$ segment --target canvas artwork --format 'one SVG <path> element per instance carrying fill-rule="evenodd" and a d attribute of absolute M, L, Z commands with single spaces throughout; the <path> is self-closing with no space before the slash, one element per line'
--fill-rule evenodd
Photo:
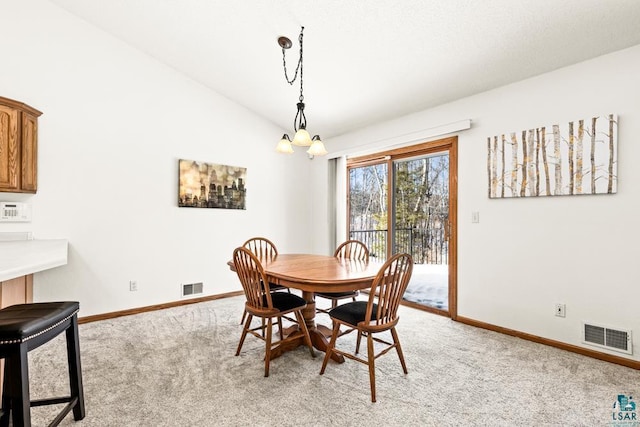
<path fill-rule="evenodd" d="M 617 116 L 613 114 L 605 114 L 575 121 L 489 137 L 487 139 L 487 147 L 488 197 L 493 198 L 501 198 L 593 194 L 612 194 L 617 192 Z"/>
<path fill-rule="evenodd" d="M 178 207 L 241 209 L 246 209 L 246 168 L 233 166 L 216 164 L 180 159 L 179 164 L 179 188 Z"/>

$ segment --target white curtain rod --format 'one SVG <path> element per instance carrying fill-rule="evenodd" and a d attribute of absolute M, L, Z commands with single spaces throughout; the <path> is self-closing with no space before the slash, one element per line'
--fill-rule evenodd
<path fill-rule="evenodd" d="M 431 138 L 469 129 L 471 128 L 471 118 L 454 122 L 404 134 L 368 142 L 353 146 L 348 149 L 339 151 L 331 151 L 327 157 L 327 160 L 344 156 L 363 155 L 369 154 L 378 151 L 382 148 L 390 149 L 397 148 L 419 142 L 424 142 Z"/>

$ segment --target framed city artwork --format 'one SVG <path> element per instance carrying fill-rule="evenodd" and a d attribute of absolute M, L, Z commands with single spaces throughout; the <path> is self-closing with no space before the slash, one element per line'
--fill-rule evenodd
<path fill-rule="evenodd" d="M 179 184 L 178 207 L 204 208 L 241 209 L 246 209 L 246 168 L 242 167 L 179 159 Z"/>

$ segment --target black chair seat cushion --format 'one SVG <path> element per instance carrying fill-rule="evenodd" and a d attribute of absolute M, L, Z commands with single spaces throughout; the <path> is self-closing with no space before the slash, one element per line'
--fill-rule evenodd
<path fill-rule="evenodd" d="M 357 301 L 340 305 L 329 311 L 330 317 L 340 320 L 356 327 L 359 322 L 364 321 L 368 302 L 364 301 Z M 373 304 L 372 320 L 376 320 L 377 304 Z"/>
<path fill-rule="evenodd" d="M 271 293 L 271 296 L 273 307 L 281 311 L 287 311 L 298 308 L 304 307 L 306 304 L 305 300 L 299 296 L 294 294 L 282 292 Z M 264 295 L 264 306 L 267 307 L 266 297 Z"/>
<path fill-rule="evenodd" d="M 47 302 L 45 303 L 34 303 L 13 305 L 0 310 L 0 343 L 5 343 L 15 341 L 21 342 L 24 340 L 41 333 L 72 316 L 79 310 L 79 302 Z"/>
<path fill-rule="evenodd" d="M 339 299 L 340 298 L 345 298 L 359 295 L 357 291 L 346 291 L 344 292 L 334 292 L 330 293 L 326 292 L 317 292 L 316 295 L 319 296 L 332 299 L 333 298 Z"/>

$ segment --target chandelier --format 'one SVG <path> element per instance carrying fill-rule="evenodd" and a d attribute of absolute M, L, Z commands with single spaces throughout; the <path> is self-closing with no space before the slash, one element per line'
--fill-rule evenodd
<path fill-rule="evenodd" d="M 309 147 L 307 153 L 311 156 L 328 154 L 319 135 L 314 135 L 312 139 L 309 133 L 306 129 L 307 125 L 307 121 L 304 111 L 305 108 L 303 90 L 303 33 L 304 27 L 301 27 L 301 31 L 298 39 L 300 47 L 299 58 L 293 79 L 289 79 L 286 64 L 286 50 L 292 47 L 292 43 L 289 38 L 282 36 L 278 38 L 278 44 L 282 48 L 284 73 L 286 81 L 291 85 L 295 82 L 299 73 L 300 87 L 299 101 L 297 104 L 297 111 L 294 120 L 294 126 L 295 134 L 292 141 L 286 132 L 282 137 L 277 146 L 276 151 L 283 153 L 293 153 L 292 144 L 298 146 Z"/>

